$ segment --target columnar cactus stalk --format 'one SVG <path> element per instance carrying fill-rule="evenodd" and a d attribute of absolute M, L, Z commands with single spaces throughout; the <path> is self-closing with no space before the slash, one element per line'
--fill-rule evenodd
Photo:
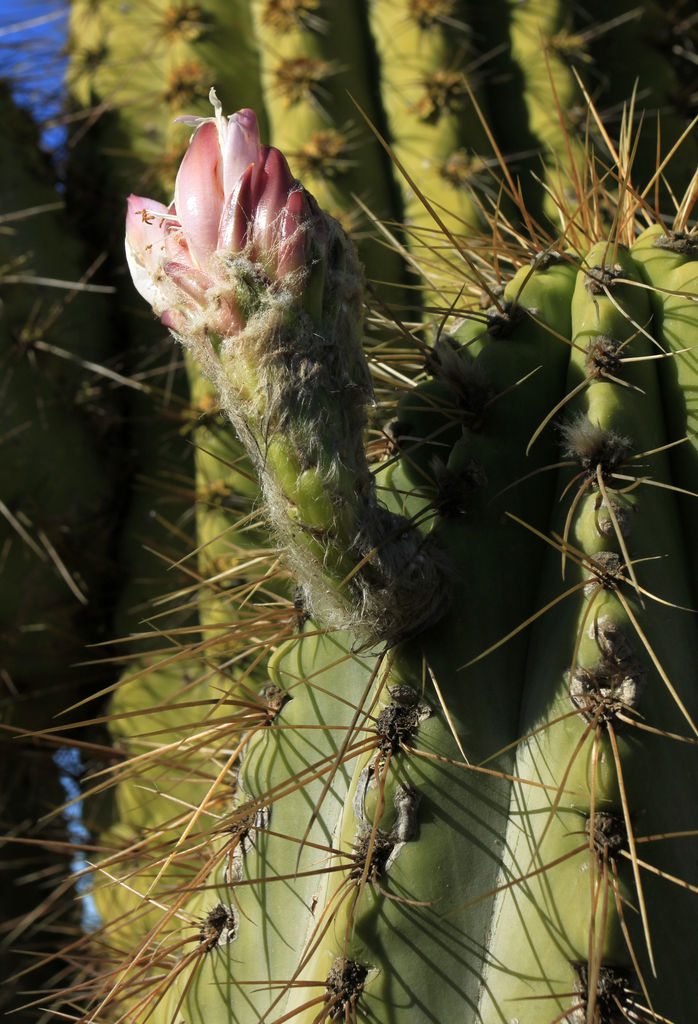
<path fill-rule="evenodd" d="M 56 195 L 50 163 L 38 148 L 39 128 L 28 113 L 15 105 L 5 82 L 0 82 L 5 152 L 0 169 L 0 347 L 2 422 L 0 433 L 0 745 L 0 815 L 4 844 L 3 940 L 0 967 L 4 979 L 0 1007 L 17 1006 L 24 984 L 12 976 L 26 966 L 17 950 L 23 944 L 46 945 L 48 919 L 61 917 L 61 943 L 77 921 L 72 891 L 65 881 L 71 860 L 63 821 L 45 819 L 65 798 L 53 758 L 55 747 L 42 745 L 34 736 L 55 724 L 55 717 L 105 682 L 105 669 L 75 668 L 84 658 L 85 646 L 106 619 L 110 537 L 115 526 L 113 462 L 107 451 L 117 417 L 107 383 L 108 361 L 107 295 L 94 284 L 81 240 L 70 230 L 60 197 Z M 44 963 L 35 974 L 36 985 L 50 987 L 54 968 Z M 52 452 L 53 472 L 47 474 L 46 451 Z M 35 911 L 41 900 L 46 900 L 44 915 Z"/>
<path fill-rule="evenodd" d="M 374 123 L 381 115 L 371 84 L 371 58 L 361 6 L 352 0 L 330 11 L 313 0 L 287 3 L 276 0 L 254 0 L 251 7 L 261 63 L 261 80 L 270 133 L 296 173 L 302 174 L 304 184 L 323 208 L 340 220 L 353 221 L 358 211 L 350 196 L 356 191 L 372 212 L 383 218 L 393 210 L 393 186 L 389 162 L 378 146 L 366 144 L 373 138 L 361 123 L 361 112 Z"/>
<path fill-rule="evenodd" d="M 458 4 L 446 2 L 405 4 L 394 0 L 379 0 L 369 5 L 370 26 L 375 39 L 392 151 L 404 170 L 400 180 L 403 191 L 404 213 L 413 246 L 419 236 L 413 231 L 417 227 L 438 231 L 431 212 L 424 205 L 424 195 L 438 201 L 438 215 L 452 231 L 474 232 L 482 221 L 475 194 L 468 185 L 483 169 L 483 161 L 488 148 L 486 134 L 471 100 L 472 93 L 477 91 L 475 74 L 469 71 L 469 64 L 475 63 L 468 25 L 459 17 Z M 428 247 L 431 240 L 428 231 L 419 241 Z"/>
<path fill-rule="evenodd" d="M 682 96 L 681 76 L 684 48 L 675 36 L 683 30 L 687 50 L 694 45 L 690 39 L 691 28 L 681 16 L 680 7 L 650 2 L 639 8 L 629 0 L 614 5 L 611 18 L 606 21 L 607 10 L 601 0 L 590 0 L 578 17 L 576 38 L 581 48 L 576 60 L 573 51 L 569 56 L 581 72 L 584 63 L 604 69 L 600 85 L 604 91 L 604 103 L 612 113 L 609 126 L 615 131 L 614 122 L 620 122 L 624 104 L 633 96 L 647 127 L 638 140 L 633 156 L 635 181 L 644 183 L 652 180 L 656 167 L 656 137 L 672 144 L 682 136 L 695 113 L 695 102 Z M 672 182 L 677 195 L 688 187 L 698 160 L 698 140 L 694 131 L 690 130 L 672 164 Z M 662 53 L 667 47 L 677 55 L 673 61 L 662 60 Z M 624 46 L 618 47 L 614 28 L 623 34 Z M 593 91 L 592 80 L 588 77 L 586 86 Z M 638 68 L 644 69 L 639 81 Z"/>
<path fill-rule="evenodd" d="M 119 289 L 125 284 L 120 247 L 109 212 L 112 202 L 120 204 L 129 189 L 164 195 L 171 190 L 188 137 L 173 120 L 182 109 L 206 113 L 211 80 L 240 106 L 244 101 L 263 109 L 258 75 L 259 57 L 253 38 L 251 13 L 248 2 L 155 2 L 136 9 L 106 0 L 83 4 L 78 0 L 70 5 L 72 39 L 66 86 L 81 125 L 71 139 L 67 184 L 73 210 L 83 219 L 93 245 L 112 253 L 111 279 Z M 131 288 L 126 295 L 119 290 L 118 312 L 124 370 L 146 384 L 146 395 L 135 393 L 127 418 L 127 445 L 133 452 L 135 482 L 127 516 L 123 519 L 123 543 L 119 555 L 123 578 L 114 636 L 142 631 L 150 600 L 163 595 L 157 571 L 168 561 L 177 561 L 185 555 L 187 579 L 177 578 L 176 585 L 190 584 L 189 598 L 207 627 L 231 617 L 222 594 L 230 582 L 235 545 L 230 543 L 230 519 L 217 514 L 223 504 L 247 514 L 257 492 L 241 447 L 232 432 L 218 431 L 219 407 L 210 384 L 190 359 L 181 373 L 176 354 L 168 349 L 163 359 L 162 333 L 144 315 Z M 189 551 L 172 550 L 172 539 L 190 535 Z M 190 437 L 185 454 L 177 444 L 180 432 Z M 235 61 L 230 60 L 230 39 L 235 39 Z M 176 573 L 167 574 L 173 590 Z"/>
<path fill-rule="evenodd" d="M 683 896 L 677 888 L 667 894 L 644 869 L 646 861 L 641 835 L 662 836 L 669 832 L 667 802 L 654 794 L 667 757 L 661 730 L 696 736 L 695 699 L 688 686 L 676 691 L 685 653 L 695 650 L 696 628 L 687 616 L 657 608 L 658 596 L 690 607 L 689 578 L 681 572 L 679 525 L 674 509 L 650 483 L 670 479 L 662 446 L 659 381 L 652 363 L 652 342 L 637 325 L 650 323 L 649 303 L 633 258 L 619 246 L 605 241 L 590 249 L 579 272 L 572 302 L 572 351 L 567 387 L 578 394 L 563 432 L 567 465 L 559 490 L 568 496 L 550 545 L 550 576 L 542 593 L 554 601 L 559 589 L 560 560 L 566 556 L 565 581 L 573 592 L 554 621 L 542 616 L 531 638 L 528 685 L 520 728 L 527 737 L 518 747 L 515 774 L 530 781 L 514 785 L 504 878 L 527 880 L 501 889 L 496 913 L 501 923 L 492 946 L 485 987 L 524 1020 L 532 980 L 545 972 L 550 1007 L 562 1014 L 568 1007 L 568 992 L 580 993 L 570 1020 L 586 1020 L 583 992 L 590 976 L 614 991 L 609 1010 L 597 1010 L 602 1021 L 616 1002 L 628 1015 L 635 1006 L 651 1004 L 652 974 L 662 979 L 660 990 L 681 1006 L 683 981 L 678 977 L 669 934 L 682 926 L 663 917 L 663 900 L 673 900 L 676 913 Z M 689 849 L 680 845 L 662 851 L 661 869 L 676 878 L 687 878 Z M 659 731 L 640 747 L 633 735 L 641 720 Z M 670 813 L 687 821 L 691 814 L 679 793 Z M 494 996 L 485 1001 L 482 1019 L 496 1019 Z M 662 559 L 644 564 L 660 538 Z M 676 755 L 688 772 L 691 756 L 679 746 Z M 516 976 L 502 968 L 516 957 Z M 680 1019 L 686 1009 L 670 1011 L 670 1019 Z M 650 965 L 636 975 L 639 962 Z M 536 905 L 531 918 L 525 908 Z"/>
<path fill-rule="evenodd" d="M 0 260 L 3 297 L 0 312 L 0 350 L 3 368 L 2 397 L 4 420 L 0 466 L 0 542 L 4 580 L 0 605 L 0 642 L 9 692 L 27 691 L 24 703 L 15 705 L 16 722 L 32 723 L 38 709 L 29 695 L 36 686 L 44 691 L 43 715 L 62 710 L 66 694 L 60 688 L 74 683 L 66 662 L 80 657 L 90 615 L 99 618 L 109 536 L 114 523 L 109 492 L 109 475 L 100 446 L 117 416 L 100 393 L 103 382 L 92 371 L 109 356 L 105 295 L 81 278 L 87 268 L 80 241 L 67 235 L 66 219 L 53 189 L 49 168 L 37 151 L 38 130 L 26 114 L 15 107 L 4 87 L 0 95 L 4 106 L 8 147 L 0 178 Z M 50 438 L 60 444 L 55 475 L 47 479 L 41 457 Z M 86 547 L 80 535 L 89 520 L 92 544 Z M 62 248 L 64 262 L 58 273 L 54 255 Z"/>

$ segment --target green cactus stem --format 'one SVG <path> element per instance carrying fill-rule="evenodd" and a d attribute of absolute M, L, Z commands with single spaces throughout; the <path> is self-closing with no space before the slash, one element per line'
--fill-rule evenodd
<path fill-rule="evenodd" d="M 89 634 L 103 623 L 108 544 L 114 524 L 109 476 L 114 462 L 104 455 L 118 414 L 103 390 L 108 368 L 100 379 L 96 366 L 109 360 L 105 287 L 83 279 L 88 267 L 81 241 L 73 237 L 53 186 L 50 166 L 37 150 L 37 129 L 28 115 L 15 107 L 3 85 L 8 148 L 1 175 L 0 284 L 3 290 L 0 323 L 3 372 L 2 393 L 4 416 L 0 463 L 0 527 L 3 585 L 0 600 L 0 642 L 7 695 L 24 693 L 22 700 L 4 700 L 3 718 L 12 718 L 28 727 L 62 709 L 76 683 L 69 662 L 78 659 Z M 54 472 L 46 474 L 45 452 L 54 449 Z M 38 705 L 32 695 L 35 689 L 43 695 Z"/>
<path fill-rule="evenodd" d="M 456 234 L 476 234 L 484 218 L 471 185 L 485 172 L 484 158 L 491 148 L 470 95 L 477 94 L 484 105 L 475 70 L 469 67 L 476 64 L 468 27 L 456 2 L 411 3 L 404 0 L 376 0 L 368 5 L 369 22 L 377 53 L 381 92 L 385 112 L 390 150 L 397 164 L 397 178 L 403 194 L 403 217 L 408 230 L 408 245 L 418 258 L 424 275 L 426 266 L 432 261 L 435 267 L 429 276 L 430 292 L 440 293 L 443 272 L 438 255 L 441 224 Z"/>
<path fill-rule="evenodd" d="M 695 645 L 695 630 L 684 612 L 657 602 L 650 594 L 685 607 L 689 601 L 687 579 L 682 575 L 676 511 L 656 489 L 641 484 L 626 497 L 629 479 L 668 479 L 666 459 L 654 451 L 662 434 L 657 374 L 653 362 L 631 362 L 651 355 L 651 347 L 636 325 L 649 323 L 649 302 L 643 290 L 632 286 L 640 272 L 623 248 L 605 241 L 591 250 L 580 271 L 572 304 L 573 348 L 568 387 L 587 382 L 564 429 L 565 454 L 579 465 L 573 490 L 562 480 L 568 498 L 553 536 L 568 538 L 571 545 L 565 563 L 565 584 L 574 591 L 552 623 L 543 615 L 533 635 L 529 658 L 529 680 L 520 729 L 529 739 L 519 745 L 515 772 L 553 789 L 515 784 L 497 918 L 500 922 L 485 980 L 490 996 L 483 1019 L 495 1018 L 496 997 L 526 1020 L 546 1021 L 569 1007 L 569 992 L 579 989 L 580 963 L 598 980 L 597 1010 L 600 1014 L 603 971 L 607 963 L 630 979 L 620 1004 L 628 1011 L 652 997 L 654 971 L 662 979 L 661 995 L 686 1011 L 693 997 L 672 974 L 675 968 L 660 909 L 664 898 L 681 902 L 680 891 L 662 892 L 637 864 L 644 857 L 636 833 L 661 835 L 666 827 L 666 800 L 653 798 L 663 750 L 670 741 L 661 731 L 695 734 L 695 704 L 685 684 L 677 695 L 674 682 L 686 678 L 683 656 Z M 616 340 L 625 359 L 617 379 L 589 378 L 589 351 L 598 335 Z M 662 864 L 676 877 L 687 871 L 688 845 L 680 842 L 662 853 Z M 598 817 L 608 813 L 620 834 L 616 850 L 595 838 Z M 545 596 L 559 593 L 560 542 L 553 544 Z M 638 746 L 636 722 L 654 722 L 653 756 Z M 536 990 L 548 999 L 535 1011 L 528 1002 Z M 667 633 L 679 637 L 680 658 L 666 641 Z M 644 453 L 641 472 L 633 469 L 633 452 Z M 648 562 L 660 541 L 663 559 Z M 516 959 L 516 973 L 500 967 Z M 640 962 L 649 963 L 636 978 L 634 972 Z"/>

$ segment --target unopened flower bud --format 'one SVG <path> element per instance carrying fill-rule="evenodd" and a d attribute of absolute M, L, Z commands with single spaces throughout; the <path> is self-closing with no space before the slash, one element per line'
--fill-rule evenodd
<path fill-rule="evenodd" d="M 213 118 L 178 118 L 195 129 L 177 175 L 174 200 L 169 206 L 136 196 L 129 197 L 125 249 L 135 285 L 164 323 L 188 346 L 215 384 L 227 412 L 259 473 L 268 516 L 317 617 L 327 625 L 342 626 L 389 643 L 433 619 L 444 607 L 442 572 L 424 552 L 421 535 L 408 523 L 379 505 L 363 447 L 366 403 L 372 399 L 370 376 L 362 348 L 363 280 L 354 248 L 339 225 L 321 210 L 292 174 L 284 157 L 276 148 L 261 145 L 255 115 L 247 109 L 226 118 L 212 89 Z"/>
<path fill-rule="evenodd" d="M 220 105 L 212 90 L 213 118 L 182 117 L 176 120 L 194 126 L 194 133 L 177 174 L 174 200 L 169 206 L 138 196 L 129 196 L 126 226 L 126 254 L 135 285 L 168 327 L 183 335 L 201 330 L 224 337 L 244 326 L 237 302 L 239 268 L 235 268 L 235 258 L 242 257 L 261 270 L 270 282 L 278 283 L 303 267 L 308 249 L 306 236 L 312 220 L 323 217 L 292 174 L 284 157 L 276 148 L 261 145 L 255 114 L 246 109 L 224 118 Z"/>

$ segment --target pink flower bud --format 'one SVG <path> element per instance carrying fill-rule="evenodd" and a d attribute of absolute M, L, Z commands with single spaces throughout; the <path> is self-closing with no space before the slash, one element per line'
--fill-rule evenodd
<path fill-rule="evenodd" d="M 241 327 L 236 300 L 235 256 L 261 265 L 265 277 L 275 281 L 303 267 L 306 255 L 306 224 L 313 216 L 313 209 L 301 185 L 293 177 L 284 156 L 276 149 L 261 145 L 255 113 L 246 108 L 226 118 L 212 89 L 213 118 L 181 117 L 177 121 L 193 126 L 194 132 L 177 174 L 174 201 L 169 207 L 143 197 L 129 196 L 126 223 L 126 255 L 135 286 L 166 325 L 181 333 L 194 322 L 201 324 L 203 312 L 207 331 L 237 330 Z"/>

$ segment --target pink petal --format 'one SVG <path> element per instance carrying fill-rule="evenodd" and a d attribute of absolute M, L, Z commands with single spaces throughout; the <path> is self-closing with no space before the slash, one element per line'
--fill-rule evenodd
<path fill-rule="evenodd" d="M 260 144 L 257 120 L 253 110 L 244 109 L 228 118 L 224 145 L 222 150 L 223 160 L 223 187 L 226 198 L 232 193 L 239 179 L 251 164 L 260 165 L 262 161 L 262 148 Z"/>
<path fill-rule="evenodd" d="M 185 263 L 192 267 L 196 267 L 196 262 L 192 256 L 187 242 L 182 229 L 178 226 L 176 229 L 168 231 L 165 238 L 163 249 L 163 259 Z"/>
<path fill-rule="evenodd" d="M 125 244 L 127 261 L 136 289 L 158 313 L 166 301 L 162 285 L 161 263 L 169 216 L 168 208 L 158 202 L 131 194 L 128 198 L 128 210 L 126 220 L 126 233 Z"/>
<path fill-rule="evenodd" d="M 168 261 L 163 265 L 163 270 L 167 277 L 171 280 L 188 295 L 201 305 L 205 303 L 206 291 L 212 287 L 214 282 L 209 276 L 185 263 L 180 263 L 173 261 Z"/>
<path fill-rule="evenodd" d="M 308 235 L 306 230 L 302 230 L 303 225 L 307 225 L 310 218 L 310 210 L 305 191 L 298 187 L 290 193 L 277 227 L 278 261 L 278 276 L 283 276 L 301 267 L 306 262 L 308 246 Z"/>
<path fill-rule="evenodd" d="M 177 175 L 175 189 L 175 203 L 178 215 L 193 258 L 202 267 L 207 258 L 216 248 L 219 224 L 223 206 L 222 162 L 216 125 L 206 121 L 196 132 L 182 161 Z"/>
<path fill-rule="evenodd" d="M 278 219 L 287 202 L 290 193 L 297 184 L 291 173 L 285 158 L 277 148 L 269 147 L 265 155 L 263 172 L 258 183 L 254 219 L 254 235 L 255 245 L 258 251 L 271 248 L 275 244 Z"/>
<path fill-rule="evenodd" d="M 253 212 L 253 180 L 255 165 L 250 165 L 239 179 L 235 188 L 227 200 L 221 220 L 218 244 L 219 250 L 226 252 L 241 252 L 247 244 L 251 220 Z"/>
<path fill-rule="evenodd" d="M 160 203 L 140 196 L 130 195 L 127 201 L 128 205 L 126 221 L 126 235 L 128 243 L 133 250 L 145 252 L 148 247 L 158 246 L 163 243 L 166 227 L 166 219 L 169 213 L 168 208 Z"/>
<path fill-rule="evenodd" d="M 256 143 L 259 147 L 259 131 L 257 118 L 255 112 L 249 108 L 242 108 L 230 117 L 229 120 L 234 120 L 250 135 L 255 137 L 257 141 Z"/>
<path fill-rule="evenodd" d="M 186 316 L 179 310 L 172 308 L 165 311 L 160 318 L 161 322 L 165 327 L 178 333 L 184 335 L 186 331 L 188 321 Z"/>
<path fill-rule="evenodd" d="M 163 261 L 183 262 L 195 269 L 196 261 L 191 253 L 181 225 L 177 218 L 175 205 L 172 201 L 168 208 L 168 217 L 164 225 L 165 236 L 162 251 Z"/>

